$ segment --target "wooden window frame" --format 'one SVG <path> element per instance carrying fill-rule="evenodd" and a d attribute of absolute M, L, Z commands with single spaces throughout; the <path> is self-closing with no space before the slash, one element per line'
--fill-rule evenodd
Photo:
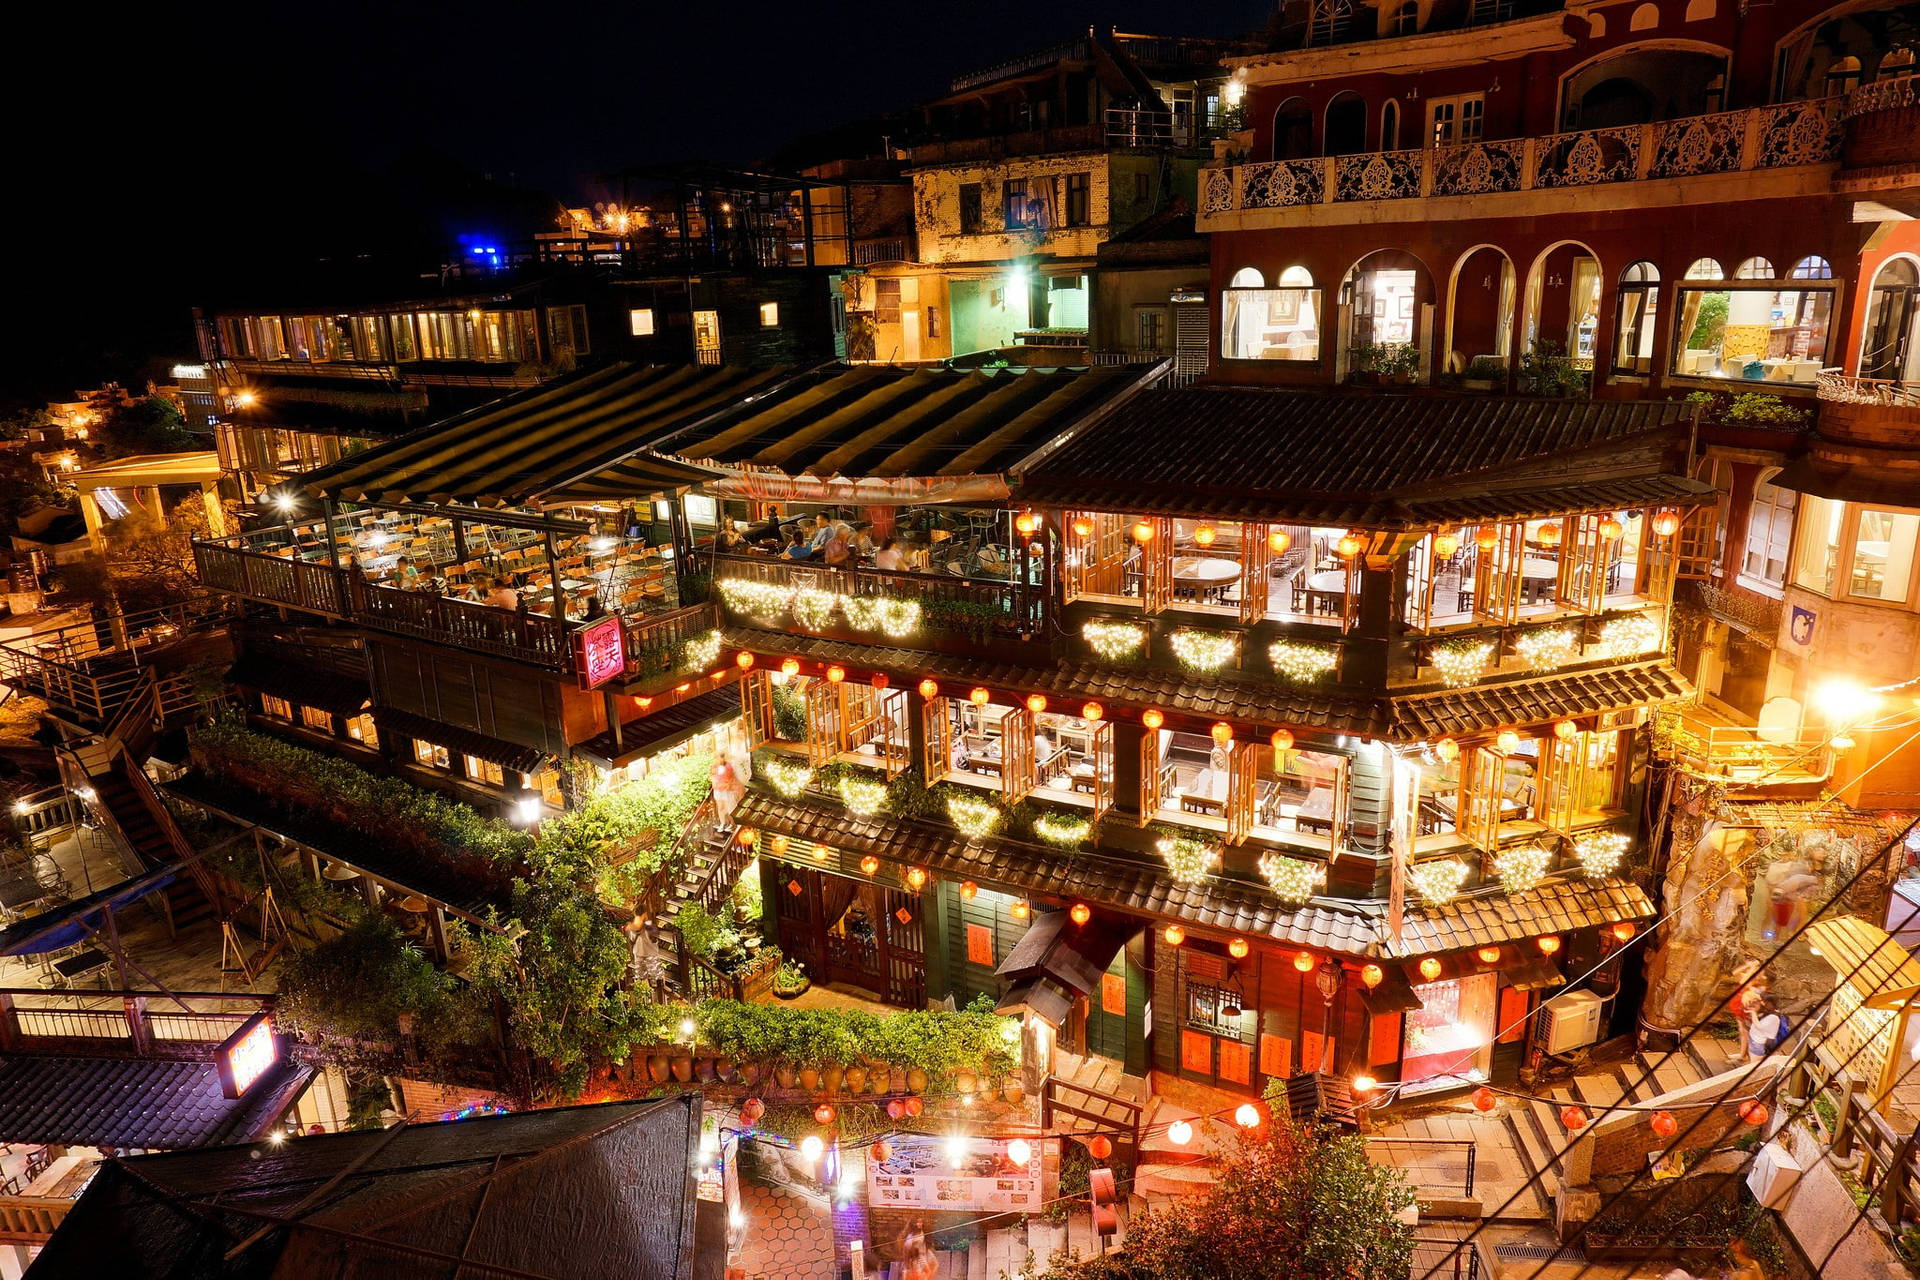
<path fill-rule="evenodd" d="M 1234 744 L 1229 760 L 1228 797 L 1225 816 L 1226 826 L 1225 843 L 1230 846 L 1242 845 L 1251 834 L 1255 821 L 1257 804 L 1260 744 L 1256 742 L 1243 742 Z"/>
<path fill-rule="evenodd" d="M 1524 563 L 1525 527 L 1523 522 L 1509 522 L 1496 526 L 1499 535 L 1492 547 L 1477 547 L 1473 609 L 1473 615 L 1504 626 L 1517 622 L 1524 589 Z"/>
<path fill-rule="evenodd" d="M 1143 732 L 1140 742 L 1140 808 L 1139 825 L 1144 828 L 1155 819 L 1164 799 L 1161 788 L 1161 729 L 1148 729 Z"/>
<path fill-rule="evenodd" d="M 1097 824 L 1114 806 L 1115 781 L 1114 776 L 1116 759 L 1114 741 L 1114 727 L 1111 721 L 1102 720 L 1094 724 L 1090 737 L 1090 743 L 1094 780 L 1092 821 Z"/>
<path fill-rule="evenodd" d="M 1173 602 L 1173 520 L 1168 517 L 1149 517 L 1148 521 L 1153 529 L 1153 536 L 1142 547 L 1142 610 L 1148 614 L 1157 614 L 1169 608 Z"/>
<path fill-rule="evenodd" d="M 1589 613 L 1598 613 L 1604 609 L 1611 540 L 1601 537 L 1600 526 L 1608 516 L 1590 512 L 1564 518 L 1559 569 L 1555 587 L 1555 601 L 1563 607 Z"/>
<path fill-rule="evenodd" d="M 807 730 L 804 748 L 807 759 L 816 768 L 828 762 L 840 752 L 842 739 L 841 688 L 832 682 L 818 679 L 808 686 L 805 697 Z"/>
<path fill-rule="evenodd" d="M 924 702 L 922 709 L 922 773 L 924 785 L 931 786 L 944 777 L 951 767 L 952 721 L 947 699 L 941 695 Z"/>
<path fill-rule="evenodd" d="M 1498 849 L 1500 844 L 1501 804 L 1505 772 L 1504 755 L 1486 745 L 1462 750 L 1460 784 L 1456 800 L 1456 835 L 1471 846 L 1489 853 Z"/>
<path fill-rule="evenodd" d="M 1015 707 L 1002 716 L 1000 723 L 1000 775 L 1002 800 L 1010 806 L 1017 803 L 1032 791 L 1035 785 L 1034 728 L 1032 713 L 1024 707 Z"/>
<path fill-rule="evenodd" d="M 1270 526 L 1262 522 L 1242 522 L 1239 557 L 1241 572 L 1241 591 L 1238 614 L 1242 625 L 1254 625 L 1263 620 L 1267 610 L 1270 582 L 1268 577 L 1269 561 L 1267 546 Z"/>
<path fill-rule="evenodd" d="M 742 706 L 742 719 L 748 738 L 750 747 L 757 747 L 773 739 L 774 731 L 772 688 L 770 673 L 764 670 L 752 670 L 743 675 L 739 683 Z"/>

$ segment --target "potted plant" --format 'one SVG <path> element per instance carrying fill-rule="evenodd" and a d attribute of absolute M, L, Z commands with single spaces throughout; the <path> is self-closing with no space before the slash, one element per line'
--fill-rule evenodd
<path fill-rule="evenodd" d="M 1408 385 L 1415 381 L 1421 365 L 1421 353 L 1412 343 L 1394 343 L 1379 349 L 1378 364 L 1384 379 L 1389 385 Z"/>
<path fill-rule="evenodd" d="M 1382 376 L 1381 363 L 1383 356 L 1383 348 L 1373 343 L 1355 343 L 1349 349 L 1349 372 L 1348 381 L 1354 385 L 1371 386 L 1379 385 Z"/>
<path fill-rule="evenodd" d="M 1506 363 L 1496 356 L 1474 356 L 1468 364 L 1461 385 L 1465 391 L 1490 392 L 1497 390 L 1504 381 L 1506 374 Z"/>
<path fill-rule="evenodd" d="M 1522 357 L 1519 374 L 1519 388 L 1522 394 L 1552 397 L 1568 397 L 1583 394 L 1587 387 L 1586 372 L 1577 368 L 1562 344 L 1549 341 L 1536 341 Z"/>
<path fill-rule="evenodd" d="M 789 1000 L 796 998 L 810 988 L 810 979 L 804 969 L 790 961 L 783 961 L 778 966 L 772 979 L 772 992 L 777 998 Z"/>

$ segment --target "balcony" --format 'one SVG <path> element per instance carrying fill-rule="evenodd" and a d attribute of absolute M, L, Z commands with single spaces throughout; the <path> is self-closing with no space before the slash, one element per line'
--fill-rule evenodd
<path fill-rule="evenodd" d="M 1046 588 L 1040 585 L 939 573 L 828 569 L 767 557 L 715 555 L 714 576 L 716 594 L 727 612 L 750 626 L 823 634 L 860 643 L 975 652 L 988 643 L 1024 640 L 1043 628 Z"/>
<path fill-rule="evenodd" d="M 1767 106 L 1636 126 L 1582 130 L 1539 137 L 1481 141 L 1441 147 L 1203 168 L 1198 229 L 1203 232 L 1378 220 L 1381 205 L 1400 202 L 1394 213 L 1410 221 L 1448 218 L 1517 216 L 1658 204 L 1710 201 L 1801 193 L 1807 186 L 1805 171 L 1838 161 L 1842 142 L 1837 98 Z M 1713 179 L 1736 174 L 1750 175 L 1732 184 Z M 1757 181 L 1753 175 L 1774 175 L 1778 181 Z"/>
<path fill-rule="evenodd" d="M 1803 726 L 1754 726 L 1735 723 L 1698 702 L 1678 712 L 1661 714 L 1656 720 L 1655 749 L 1692 773 L 1722 780 L 1735 795 L 1769 794 L 1784 798 L 1814 793 L 1833 775 L 1834 755 L 1828 730 Z"/>
<path fill-rule="evenodd" d="M 1841 190 L 1866 191 L 1910 186 L 1920 163 L 1920 76 L 1881 80 L 1854 90 L 1845 96 L 1840 111 L 1844 123 L 1843 172 L 1836 184 Z"/>
<path fill-rule="evenodd" d="M 1819 433 L 1821 440 L 1907 449 L 1920 448 L 1920 383 L 1877 380 L 1847 376 L 1834 371 L 1824 371 L 1816 376 L 1820 404 Z"/>
<path fill-rule="evenodd" d="M 1099 123 L 1085 124 L 1004 132 L 984 136 L 938 140 L 915 144 L 912 149 L 912 163 L 917 166 L 985 164 L 1016 156 L 1104 150 L 1107 143 L 1106 127 Z"/>

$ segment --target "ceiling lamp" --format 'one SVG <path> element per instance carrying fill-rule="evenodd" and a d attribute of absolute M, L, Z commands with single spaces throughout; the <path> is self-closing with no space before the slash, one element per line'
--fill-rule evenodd
<path fill-rule="evenodd" d="M 1211 547 L 1214 543 L 1217 535 L 1212 525 L 1208 524 L 1200 524 L 1195 528 L 1193 536 L 1196 544 L 1203 548 Z"/>
<path fill-rule="evenodd" d="M 1155 535 L 1155 526 L 1151 520 L 1142 519 L 1134 523 L 1131 530 L 1131 534 L 1134 540 L 1143 546 L 1151 541 Z"/>
<path fill-rule="evenodd" d="M 1284 554 L 1291 546 L 1291 535 L 1283 529 L 1274 529 L 1268 533 L 1268 544 L 1271 552 L 1275 555 Z"/>

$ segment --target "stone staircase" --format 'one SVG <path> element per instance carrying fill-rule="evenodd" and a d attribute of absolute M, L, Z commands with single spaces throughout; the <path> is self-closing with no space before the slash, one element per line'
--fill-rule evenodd
<path fill-rule="evenodd" d="M 1540 1174 L 1530 1191 L 1543 1218 L 1552 1219 L 1552 1205 L 1562 1185 L 1559 1169 L 1546 1166 L 1566 1148 L 1570 1136 L 1559 1118 L 1563 1108 L 1571 1103 L 1584 1107 L 1591 1122 L 1612 1105 L 1644 1106 L 1662 1096 L 1735 1068 L 1734 1044 L 1704 1037 L 1692 1037 L 1675 1053 L 1636 1053 L 1628 1061 L 1595 1066 L 1584 1074 L 1544 1090 L 1544 1097 L 1511 1106 L 1504 1114 L 1529 1175 Z"/>
<path fill-rule="evenodd" d="M 1090 1213 L 1084 1205 L 1076 1206 L 1058 1222 L 1039 1217 L 989 1229 L 961 1247 L 934 1250 L 939 1263 L 938 1280 L 999 1280 L 1019 1276 L 1031 1254 L 1037 1273 L 1045 1273 L 1049 1259 L 1059 1253 L 1082 1261 L 1118 1250 L 1124 1240 L 1132 1210 L 1124 1202 L 1118 1206 L 1119 1230 L 1104 1241 L 1094 1232 Z M 873 1274 L 886 1280 L 901 1280 L 902 1268 L 896 1260 Z"/>

